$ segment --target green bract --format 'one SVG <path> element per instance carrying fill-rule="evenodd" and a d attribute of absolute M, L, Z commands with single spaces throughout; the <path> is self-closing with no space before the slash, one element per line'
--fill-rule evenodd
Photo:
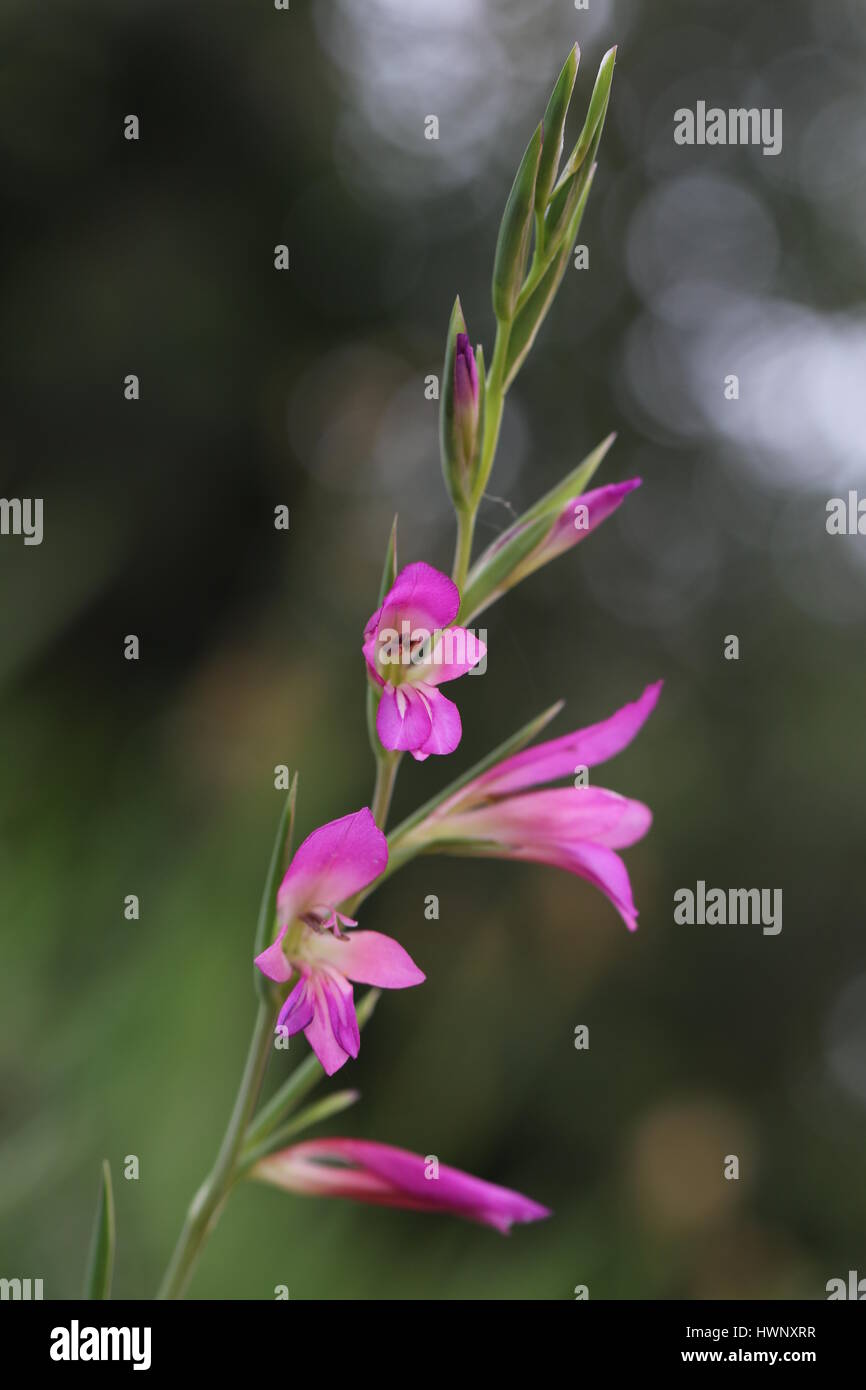
<path fill-rule="evenodd" d="M 528 255 L 532 225 L 536 181 L 542 149 L 542 127 L 539 123 L 526 149 L 510 192 L 500 226 L 495 255 L 492 288 L 493 309 L 498 320 L 507 322 L 511 319 L 523 281 Z"/>

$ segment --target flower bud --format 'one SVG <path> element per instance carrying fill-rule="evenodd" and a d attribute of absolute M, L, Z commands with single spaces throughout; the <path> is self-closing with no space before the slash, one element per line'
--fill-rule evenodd
<path fill-rule="evenodd" d="M 440 411 L 440 440 L 443 470 L 447 487 L 456 506 L 462 506 L 471 495 L 479 442 L 479 426 L 483 389 L 483 376 L 470 342 L 458 296 L 452 312 L 446 348 Z M 479 347 L 479 361 L 483 367 L 483 357 Z"/>
<path fill-rule="evenodd" d="M 467 623 L 520 581 L 576 544 L 605 520 L 640 483 L 639 479 L 600 487 L 586 494 L 585 488 L 607 453 L 616 436 L 610 435 L 583 461 L 494 541 L 476 561 L 467 577 L 462 596 L 460 620 Z"/>
<path fill-rule="evenodd" d="M 475 358 L 467 333 L 457 333 L 454 367 L 454 418 L 458 448 L 462 455 L 461 462 L 467 469 L 472 460 L 475 449 L 478 419 L 478 378 Z"/>

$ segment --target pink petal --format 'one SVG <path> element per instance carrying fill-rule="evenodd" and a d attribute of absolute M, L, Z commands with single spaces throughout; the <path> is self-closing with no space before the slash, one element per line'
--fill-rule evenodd
<path fill-rule="evenodd" d="M 505 760 L 482 775 L 459 795 L 460 802 L 474 794 L 499 795 L 567 776 L 573 777 L 578 766 L 590 767 L 601 763 L 617 754 L 631 742 L 656 706 L 664 682 L 659 681 L 646 687 L 639 699 L 624 706 L 608 719 L 525 750 Z"/>
<path fill-rule="evenodd" d="M 394 584 L 384 600 L 377 619 L 377 628 L 392 627 L 399 631 L 402 619 L 408 620 L 413 628 L 425 627 L 431 631 L 449 625 L 457 615 L 460 601 L 459 590 L 449 577 L 423 562 L 418 562 L 405 567 L 396 577 Z"/>
<path fill-rule="evenodd" d="M 311 978 L 311 987 L 314 1010 L 314 1017 L 304 1031 L 306 1039 L 318 1058 L 327 1075 L 332 1075 L 344 1065 L 350 1054 L 335 1035 L 327 994 L 321 979 L 315 974 Z"/>
<path fill-rule="evenodd" d="M 626 496 L 641 485 L 642 479 L 636 478 L 624 482 L 602 486 L 571 499 L 564 506 L 552 530 L 531 558 L 533 570 L 567 550 L 591 533 L 621 505 Z M 577 511 L 581 507 L 586 507 L 586 512 Z"/>
<path fill-rule="evenodd" d="M 278 916 L 282 922 L 288 922 L 315 906 L 336 904 L 360 891 L 382 873 L 387 864 L 387 840 L 376 825 L 370 810 L 365 808 L 316 829 L 299 847 L 282 882 L 277 899 Z"/>
<path fill-rule="evenodd" d="M 425 1176 L 430 1169 L 424 1156 L 372 1141 L 336 1138 L 307 1141 L 267 1157 L 257 1164 L 252 1175 L 288 1190 L 313 1195 L 342 1196 L 369 1203 L 426 1211 L 448 1212 L 507 1233 L 513 1223 L 534 1221 L 551 1215 L 548 1209 L 517 1192 L 487 1182 L 452 1167 L 440 1164 L 437 1176 Z"/>
<path fill-rule="evenodd" d="M 357 1058 L 360 1045 L 360 1036 L 353 998 L 353 990 L 347 979 L 336 970 L 326 972 L 318 972 L 317 977 L 320 982 L 324 998 L 327 1005 L 331 1029 L 338 1044 L 350 1057 Z"/>
<path fill-rule="evenodd" d="M 280 930 L 274 942 L 264 951 L 255 958 L 254 963 L 265 976 L 280 983 L 285 982 L 292 976 L 293 968 L 286 958 L 281 945 L 289 926 L 285 923 Z"/>
<path fill-rule="evenodd" d="M 357 931 L 342 940 L 329 935 L 318 937 L 309 951 L 315 951 L 315 962 L 331 967 L 349 980 L 385 988 L 404 988 L 424 982 L 425 976 L 398 942 L 386 935 L 373 931 Z"/>
<path fill-rule="evenodd" d="M 519 852 L 515 857 L 558 867 L 584 878 L 604 893 L 619 913 L 630 931 L 636 931 L 638 911 L 634 903 L 628 872 L 621 858 L 612 850 L 600 845 L 586 843 L 574 845 L 550 845 L 543 850 L 531 849 Z"/>
<path fill-rule="evenodd" d="M 370 620 L 364 634 L 364 641 L 362 645 L 362 651 L 370 674 L 379 686 L 383 685 L 384 681 L 377 668 L 376 661 L 378 642 L 378 621 L 381 610 L 377 610 Z"/>
<path fill-rule="evenodd" d="M 621 848 L 633 844 L 647 832 L 653 818 L 648 806 L 603 788 L 582 786 L 543 790 L 515 796 L 475 809 L 450 815 L 442 822 L 449 839 L 495 841 L 506 846 L 530 847 L 547 843 L 570 844 L 587 841 L 613 848 Z"/>
<path fill-rule="evenodd" d="M 429 685 L 437 686 L 464 675 L 482 660 L 487 650 L 486 646 L 471 630 L 458 626 L 444 628 L 432 649 L 429 660 L 424 666 L 424 682 Z"/>
<path fill-rule="evenodd" d="M 413 751 L 413 755 L 420 760 L 431 754 L 444 755 L 453 752 L 460 743 L 462 735 L 462 725 L 459 711 L 456 705 L 438 690 L 425 685 L 423 689 L 431 718 L 431 727 L 429 735 L 417 752 Z"/>
<path fill-rule="evenodd" d="M 277 1019 L 277 1028 L 285 1029 L 286 1035 L 291 1036 L 308 1027 L 314 1016 L 314 1006 L 309 984 L 308 972 L 300 979 L 283 1004 Z"/>
<path fill-rule="evenodd" d="M 430 736 L 432 729 L 432 716 L 427 702 L 422 694 L 408 683 L 395 687 L 387 684 L 380 699 L 376 722 L 378 735 L 383 746 L 388 749 L 405 751 L 421 748 Z"/>

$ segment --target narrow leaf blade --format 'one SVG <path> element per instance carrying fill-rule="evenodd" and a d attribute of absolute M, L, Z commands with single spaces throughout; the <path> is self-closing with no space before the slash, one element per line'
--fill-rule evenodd
<path fill-rule="evenodd" d="M 549 517 L 540 516 L 525 523 L 520 522 L 510 529 L 505 540 L 501 538 L 486 552 L 476 567 L 474 575 L 470 576 L 464 589 L 459 618 L 462 624 L 467 624 L 490 603 L 500 587 L 516 567 L 543 541 L 551 526 Z"/>
<path fill-rule="evenodd" d="M 500 227 L 495 254 L 492 290 L 493 307 L 498 320 L 507 322 L 511 319 L 525 271 L 534 206 L 535 185 L 542 146 L 542 128 L 540 123 L 530 140 L 519 167 L 507 201 Z"/>
<path fill-rule="evenodd" d="M 109 1161 L 105 1159 L 103 1163 L 100 1187 L 85 1278 L 84 1297 L 89 1300 L 106 1300 L 110 1298 L 115 1252 L 115 1213 Z"/>
<path fill-rule="evenodd" d="M 577 73 L 580 53 L 579 46 L 575 43 L 560 73 L 547 105 L 543 119 L 543 143 L 535 190 L 535 211 L 543 215 L 557 174 L 563 146 L 564 127 Z"/>
<path fill-rule="evenodd" d="M 343 1090 L 328 1095 L 304 1108 L 287 1123 L 274 1130 L 260 1145 L 244 1149 L 239 1162 L 245 1175 L 259 1159 L 284 1146 L 288 1140 L 354 1105 L 361 1098 L 358 1090 Z"/>
<path fill-rule="evenodd" d="M 552 304 L 563 278 L 588 199 L 595 173 L 595 166 L 590 166 L 585 175 L 582 171 L 575 179 L 573 192 L 577 194 L 577 199 L 558 251 L 554 253 L 550 265 L 535 289 L 516 314 L 510 336 L 505 375 L 505 390 L 509 388 L 533 344 L 540 328 Z"/>
<path fill-rule="evenodd" d="M 564 175 L 568 175 L 579 167 L 593 147 L 597 151 L 609 99 L 617 53 L 617 49 L 615 45 L 603 57 L 597 75 L 582 131 L 565 167 Z"/>
<path fill-rule="evenodd" d="M 581 495 L 608 453 L 616 438 L 616 433 L 611 433 L 563 479 L 537 501 L 522 517 L 520 521 L 527 521 L 546 514 L 557 513 L 569 501 Z"/>
<path fill-rule="evenodd" d="M 582 494 L 606 455 L 616 436 L 612 433 L 604 440 L 559 483 L 533 505 L 480 556 L 468 575 L 461 606 L 460 621 L 467 624 L 506 589 L 511 575 L 544 539 L 565 505 Z"/>

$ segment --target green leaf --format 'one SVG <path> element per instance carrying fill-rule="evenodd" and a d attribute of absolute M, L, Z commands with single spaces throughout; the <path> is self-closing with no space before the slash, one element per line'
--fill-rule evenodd
<path fill-rule="evenodd" d="M 522 516 L 517 524 L 545 514 L 558 513 L 567 502 L 581 495 L 606 456 L 616 438 L 616 433 L 612 432 L 562 480 L 545 494 Z"/>
<path fill-rule="evenodd" d="M 431 814 L 443 803 L 499 762 L 520 751 L 535 739 L 563 708 L 564 701 L 560 700 L 531 720 L 463 774 L 429 800 L 389 834 L 389 854 L 398 847 L 399 841 Z"/>
<path fill-rule="evenodd" d="M 533 217 L 535 188 L 543 141 L 542 128 L 539 123 L 530 141 L 522 159 L 508 198 L 500 226 L 495 255 L 492 288 L 493 309 L 499 321 L 509 322 L 513 314 L 525 272 Z"/>
<path fill-rule="evenodd" d="M 500 538 L 484 554 L 467 580 L 463 593 L 458 622 L 465 626 L 492 601 L 498 590 L 512 572 L 545 538 L 552 522 L 544 515 L 525 524 L 518 522 L 506 533 L 507 539 Z"/>
<path fill-rule="evenodd" d="M 576 201 L 582 189 L 582 181 L 585 176 L 584 169 L 580 169 L 565 178 L 558 186 L 549 203 L 542 228 L 542 239 L 545 258 L 553 258 L 576 205 Z"/>
<path fill-rule="evenodd" d="M 566 245 L 552 261 L 529 297 L 516 314 L 509 339 L 503 389 L 507 392 L 531 348 L 556 294 L 564 274 L 568 258 L 568 249 Z"/>
<path fill-rule="evenodd" d="M 397 538 L 398 516 L 395 515 L 388 541 L 377 603 L 377 607 L 381 606 L 387 593 L 393 585 L 397 571 Z"/>
<path fill-rule="evenodd" d="M 565 167 L 564 177 L 576 171 L 590 153 L 593 158 L 599 144 L 609 98 L 617 52 L 616 45 L 604 55 L 599 68 L 582 131 Z"/>
<path fill-rule="evenodd" d="M 544 214 L 557 173 L 562 152 L 565 121 L 575 82 L 580 54 L 579 46 L 575 43 L 564 65 L 548 102 L 542 122 L 543 142 L 536 183 L 534 207 L 537 213 Z"/>
<path fill-rule="evenodd" d="M 527 574 L 516 572 L 523 570 L 524 562 L 546 538 L 566 504 L 581 495 L 616 438 L 615 434 L 610 434 L 583 460 L 510 526 L 479 556 L 467 577 L 460 609 L 460 623 L 467 624 Z"/>
<path fill-rule="evenodd" d="M 354 1105 L 361 1096 L 358 1090 L 344 1090 L 329 1095 L 305 1108 L 288 1123 L 273 1131 L 263 1142 L 256 1146 L 244 1148 L 239 1161 L 242 1172 L 247 1173 L 259 1159 L 284 1146 L 286 1142 L 297 1135 Z"/>
<path fill-rule="evenodd" d="M 616 436 L 612 433 L 559 483 L 541 498 L 491 544 L 478 559 L 467 577 L 459 619 L 465 626 L 516 581 L 512 577 L 531 553 L 544 541 L 566 503 L 581 495 L 606 455 Z"/>
<path fill-rule="evenodd" d="M 572 213 L 571 222 L 562 238 L 561 247 L 532 293 L 516 314 L 509 339 L 504 382 L 505 391 L 510 387 L 529 351 L 555 297 L 565 272 L 594 178 L 595 166 L 591 166 L 586 176 L 578 174 L 569 190 L 571 196 L 577 191 L 577 202 Z"/>
<path fill-rule="evenodd" d="M 115 1214 L 109 1161 L 105 1159 L 103 1163 L 99 1194 L 92 1235 L 84 1288 L 84 1297 L 89 1300 L 106 1300 L 110 1298 L 115 1250 Z"/>
<path fill-rule="evenodd" d="M 588 160 L 561 184 L 552 197 L 543 231 L 545 250 L 547 254 L 557 258 L 558 251 L 566 245 L 571 246 L 569 234 L 578 206 L 584 207 L 589 193 L 589 188 L 594 178 L 596 165 Z"/>
<path fill-rule="evenodd" d="M 246 1150 L 251 1150 L 261 1144 L 270 1134 L 320 1082 L 326 1076 L 316 1054 L 310 1052 L 254 1118 L 246 1134 L 244 1146 Z M 372 1015 L 381 993 L 378 989 L 372 987 L 355 1007 L 359 1029 L 363 1028 Z"/>
<path fill-rule="evenodd" d="M 294 773 L 280 818 L 260 907 L 255 936 L 254 957 L 258 955 L 270 945 L 274 934 L 277 892 L 291 856 L 294 831 L 294 820 L 298 781 L 298 774 Z M 254 975 L 257 990 L 263 1000 L 270 1002 L 273 996 L 273 983 L 255 968 Z"/>

